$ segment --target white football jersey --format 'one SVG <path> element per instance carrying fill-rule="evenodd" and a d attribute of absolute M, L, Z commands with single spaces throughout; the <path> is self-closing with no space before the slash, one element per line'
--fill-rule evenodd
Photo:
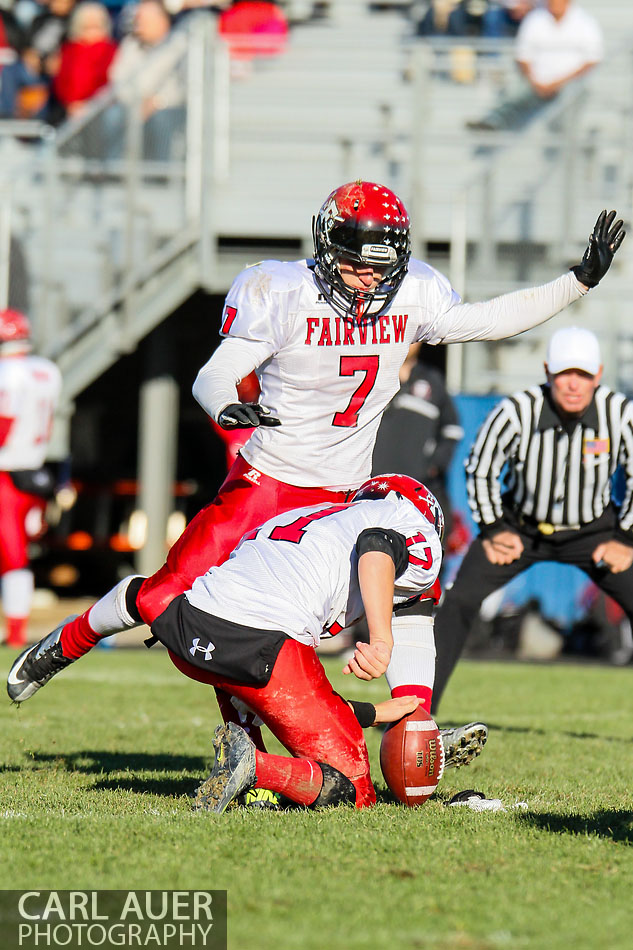
<path fill-rule="evenodd" d="M 0 359 L 0 471 L 35 470 L 41 468 L 45 460 L 51 433 L 54 412 L 58 402 L 62 384 L 61 375 L 56 365 L 47 359 L 33 355 L 8 357 Z"/>
<path fill-rule="evenodd" d="M 221 335 L 268 344 L 267 357 L 257 371 L 261 389 L 260 402 L 282 421 L 278 428 L 259 427 L 241 452 L 248 462 L 269 476 L 293 485 L 338 488 L 356 487 L 370 476 L 373 446 L 383 410 L 399 388 L 399 370 L 413 341 L 423 340 L 438 343 L 446 334 L 435 322 L 460 299 L 445 278 L 431 266 L 412 259 L 402 286 L 385 315 L 359 324 L 336 314 L 318 289 L 308 262 L 265 261 L 240 273 L 227 295 L 222 321 Z"/>
<path fill-rule="evenodd" d="M 361 532 L 370 527 L 393 529 L 405 537 L 409 554 L 409 565 L 395 583 L 394 603 L 399 604 L 431 587 L 438 577 L 442 558 L 441 543 L 433 525 L 407 500 L 391 493 L 385 499 L 362 501 L 350 504 L 313 506 L 294 510 L 275 517 L 243 538 L 228 560 L 197 579 L 186 596 L 192 605 L 215 616 L 257 629 L 278 630 L 305 644 L 316 646 L 329 628 L 342 629 L 362 617 L 364 612 L 359 586 L 355 545 Z"/>

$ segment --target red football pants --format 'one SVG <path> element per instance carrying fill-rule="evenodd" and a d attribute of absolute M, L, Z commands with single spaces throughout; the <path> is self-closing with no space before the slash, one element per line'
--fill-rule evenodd
<path fill-rule="evenodd" d="M 347 499 L 349 492 L 336 492 L 318 488 L 304 488 L 283 483 L 260 472 L 238 456 L 214 500 L 196 515 L 169 551 L 165 565 L 142 583 L 136 602 L 142 618 L 150 626 L 175 597 L 190 589 L 195 579 L 226 560 L 243 535 L 277 514 L 297 508 L 321 503 L 339 503 Z M 244 726 L 261 752 L 265 750 L 260 731 L 252 725 L 252 716 L 242 721 L 225 693 L 217 689 L 217 699 L 225 722 L 232 721 Z"/>
<path fill-rule="evenodd" d="M 267 685 L 263 687 L 249 686 L 203 671 L 170 652 L 171 659 L 178 669 L 191 678 L 211 685 L 243 701 L 263 720 L 277 738 L 293 756 L 327 763 L 348 777 L 356 787 L 356 808 L 375 805 L 375 792 L 371 779 L 368 755 L 362 729 L 350 707 L 333 689 L 313 648 L 289 638 L 282 647 Z"/>
<path fill-rule="evenodd" d="M 45 509 L 45 503 L 42 498 L 19 490 L 7 472 L 0 472 L 0 521 L 1 525 L 0 538 L 0 575 L 12 570 L 28 568 L 28 557 L 27 548 L 29 536 L 27 532 L 27 515 L 34 509 L 42 515 Z"/>

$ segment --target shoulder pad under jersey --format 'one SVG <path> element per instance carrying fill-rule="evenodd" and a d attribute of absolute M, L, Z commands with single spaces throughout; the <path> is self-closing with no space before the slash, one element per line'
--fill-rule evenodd
<path fill-rule="evenodd" d="M 233 286 L 239 285 L 247 286 L 251 292 L 270 293 L 282 293 L 297 290 L 305 280 L 311 279 L 311 273 L 308 268 L 305 261 L 298 261 L 288 262 L 273 260 L 265 260 L 249 266 L 237 276 Z"/>

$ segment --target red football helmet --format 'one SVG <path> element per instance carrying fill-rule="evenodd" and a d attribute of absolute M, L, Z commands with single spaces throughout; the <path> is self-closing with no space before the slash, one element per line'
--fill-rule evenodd
<path fill-rule="evenodd" d="M 22 312 L 12 309 L 0 310 L 0 344 L 11 343 L 21 341 L 29 341 L 31 336 L 31 327 L 28 319 Z"/>
<path fill-rule="evenodd" d="M 444 533 L 444 518 L 442 510 L 435 496 L 421 483 L 410 476 L 398 474 L 387 474 L 376 476 L 363 483 L 353 496 L 351 501 L 378 499 L 385 498 L 392 490 L 412 502 L 415 506 L 434 527 L 442 542 Z"/>
<path fill-rule="evenodd" d="M 333 308 L 341 315 L 375 315 L 384 309 L 393 299 L 406 275 L 410 256 L 410 223 L 408 214 L 401 200 L 388 188 L 380 184 L 359 180 L 341 186 L 330 194 L 313 221 L 315 276 L 319 288 Z M 382 280 L 375 290 L 359 290 L 348 287 L 340 276 L 339 263 L 342 258 L 384 268 Z"/>

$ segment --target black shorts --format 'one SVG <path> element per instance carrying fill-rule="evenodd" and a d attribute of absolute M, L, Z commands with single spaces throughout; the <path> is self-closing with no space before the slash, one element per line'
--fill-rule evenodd
<path fill-rule="evenodd" d="M 189 663 L 209 673 L 235 680 L 244 685 L 263 686 L 268 683 L 276 660 L 287 635 L 280 631 L 263 630 L 246 626 L 214 616 L 191 605 L 184 594 L 176 597 L 151 625 L 152 634 L 172 652 Z"/>

